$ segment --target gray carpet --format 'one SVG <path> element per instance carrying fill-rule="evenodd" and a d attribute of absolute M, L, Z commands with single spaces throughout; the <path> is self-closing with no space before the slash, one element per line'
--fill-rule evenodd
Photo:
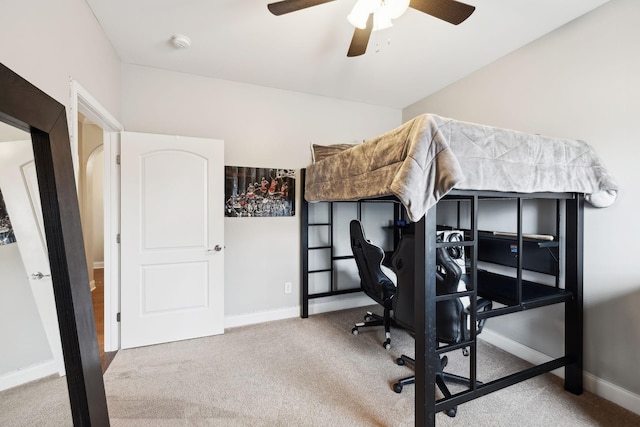
<path fill-rule="evenodd" d="M 399 378 L 413 374 L 410 368 L 395 365 L 395 359 L 402 353 L 413 355 L 414 340 L 404 331 L 393 330 L 392 350 L 385 350 L 381 345 L 383 334 L 380 328 L 364 330 L 356 337 L 349 332 L 353 322 L 362 318 L 363 308 L 313 316 L 308 319 L 291 319 L 231 329 L 219 336 L 120 351 L 105 374 L 111 426 L 414 426 L 414 389 L 408 385 L 400 395 L 392 391 L 391 384 Z M 578 396 L 565 392 L 561 380 L 549 374 L 513 386 L 460 406 L 456 418 L 437 414 L 437 424 L 443 426 L 640 426 L 640 417 L 589 393 Z M 70 426 L 69 405 L 64 402 L 64 379 L 41 381 L 0 393 L 0 426 Z M 479 345 L 479 380 L 489 381 L 527 366 L 524 362 L 482 341 Z M 466 375 L 469 360 L 458 351 L 449 353 L 448 371 Z"/>

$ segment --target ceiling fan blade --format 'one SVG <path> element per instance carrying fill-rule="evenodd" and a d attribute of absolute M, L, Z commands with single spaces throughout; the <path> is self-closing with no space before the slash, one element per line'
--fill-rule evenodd
<path fill-rule="evenodd" d="M 455 25 L 459 24 L 468 18 L 475 11 L 475 6 L 470 5 L 453 0 L 410 0 L 410 7 L 428 14 Z"/>
<path fill-rule="evenodd" d="M 354 32 L 350 46 L 347 55 L 348 57 L 352 57 L 359 56 L 365 53 L 373 27 L 373 14 L 371 13 L 368 18 L 367 23 L 365 29 L 356 28 Z"/>
<path fill-rule="evenodd" d="M 268 8 L 271 13 L 277 16 L 307 8 L 330 2 L 335 0 L 284 0 L 269 4 L 268 3 Z"/>

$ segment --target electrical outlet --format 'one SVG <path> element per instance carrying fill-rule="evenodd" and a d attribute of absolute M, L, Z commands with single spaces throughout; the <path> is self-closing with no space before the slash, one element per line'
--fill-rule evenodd
<path fill-rule="evenodd" d="M 292 292 L 292 283 L 290 282 L 285 282 L 284 286 L 284 290 L 285 294 L 291 294 Z"/>

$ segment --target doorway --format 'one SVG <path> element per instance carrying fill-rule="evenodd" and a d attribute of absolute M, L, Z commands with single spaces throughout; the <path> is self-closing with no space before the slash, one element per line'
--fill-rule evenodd
<path fill-rule="evenodd" d="M 85 198 L 91 218 L 91 245 L 86 242 L 87 264 L 91 285 L 95 289 L 92 293 L 97 333 L 101 354 L 104 358 L 103 371 L 120 347 L 120 336 L 118 318 L 120 307 L 120 250 L 117 241 L 120 231 L 120 184 L 119 167 L 117 163 L 120 146 L 119 132 L 123 130 L 122 125 L 94 98 L 75 80 L 70 81 L 70 142 L 78 195 Z M 81 203 L 81 215 L 87 216 Z M 83 219 L 83 233 L 86 233 L 85 226 Z M 102 202 L 101 206 L 96 206 L 98 201 Z"/>
<path fill-rule="evenodd" d="M 92 298 L 98 342 L 103 373 L 113 358 L 115 352 L 105 352 L 104 339 L 105 317 L 104 304 L 105 300 L 104 271 L 104 250 L 105 246 L 104 237 L 104 130 L 82 114 L 78 112 L 78 157 L 79 161 L 78 182 L 78 194 L 88 273 Z"/>
<path fill-rule="evenodd" d="M 122 297 L 121 260 L 121 250 L 120 238 L 122 219 L 132 217 L 129 212 L 122 218 L 120 149 L 131 145 L 121 144 L 123 127 L 94 99 L 76 81 L 71 81 L 71 149 L 79 195 L 87 185 L 79 182 L 83 160 L 80 134 L 82 123 L 95 125 L 102 130 L 104 169 L 103 173 L 104 251 L 103 277 L 104 291 L 96 293 L 96 297 L 103 294 L 103 335 L 100 339 L 104 349 L 104 355 L 108 357 L 123 346 L 120 316 L 121 308 L 128 330 L 132 331 L 140 310 L 136 310 L 137 316 L 127 316 L 123 302 L 131 299 Z M 161 302 L 183 302 L 182 310 L 176 309 L 171 312 L 198 312 L 217 313 L 216 322 L 195 321 L 192 315 L 190 324 L 179 327 L 167 319 L 168 324 L 174 324 L 173 329 L 163 326 L 152 328 L 153 332 L 164 333 L 171 330 L 182 330 L 182 335 L 161 338 L 156 342 L 166 342 L 195 337 L 184 334 L 197 334 L 204 324 L 211 328 L 218 328 L 223 331 L 224 316 L 223 301 L 223 250 L 224 244 L 222 211 L 215 209 L 214 201 L 222 198 L 223 187 L 213 186 L 222 193 L 217 196 L 194 191 L 195 186 L 187 183 L 186 190 L 175 190 L 175 195 L 183 200 L 186 196 L 190 201 L 199 194 L 209 196 L 209 202 L 198 205 L 215 216 L 220 215 L 219 222 L 214 227 L 206 226 L 207 233 L 196 233 L 199 237 L 207 236 L 199 245 L 189 245 L 190 248 L 207 258 L 200 263 L 200 272 L 193 277 L 208 278 L 205 285 L 192 285 L 190 294 L 180 293 L 175 300 L 168 299 L 164 291 L 154 295 L 164 295 Z M 183 179 L 170 181 L 169 189 L 186 183 L 185 179 L 199 170 L 203 175 L 196 182 L 205 187 L 207 183 L 218 183 L 216 179 L 223 171 L 223 141 L 198 138 L 189 138 L 195 144 L 204 147 L 216 146 L 220 151 L 213 156 L 192 156 L 179 149 L 181 158 L 188 156 L 187 160 L 200 159 L 202 164 L 196 168 L 191 167 L 183 174 L 178 174 Z M 171 149 L 184 148 L 186 137 L 140 134 L 142 139 L 152 139 L 156 149 L 161 140 L 166 140 Z M 155 167 L 163 163 L 164 171 L 177 167 L 177 163 L 167 157 L 168 150 L 149 160 Z M 167 214 L 163 209 L 145 209 L 146 214 L 152 214 L 151 218 L 137 218 L 145 223 L 158 224 L 158 215 Z M 161 204 L 167 193 L 165 188 L 160 190 L 156 188 L 150 199 Z M 192 304 L 201 295 L 208 295 L 207 303 Z M 123 243 L 139 233 L 128 233 Z M 96 270 L 92 269 L 93 284 L 96 285 Z M 99 313 L 100 307 L 98 297 L 94 307 Z M 171 311 L 161 304 L 160 312 Z M 167 236 L 167 233 L 157 232 L 155 236 Z M 200 336 L 217 333 L 208 330 Z M 185 221 L 183 225 L 188 226 L 197 223 Z M 154 272 L 162 277 L 159 266 Z M 156 311 L 160 307 L 153 305 L 148 307 Z M 183 233 L 178 236 L 185 237 L 194 233 Z M 127 267 L 132 265 L 131 260 L 127 257 Z M 194 209 L 184 217 L 193 216 Z M 167 179 L 166 173 L 161 173 L 162 179 Z M 134 280 L 132 285 L 138 285 L 140 281 Z M 171 285 L 165 283 L 165 288 L 171 289 Z M 126 154 L 123 159 L 123 168 L 127 158 Z M 201 283 L 194 279 L 188 283 Z M 156 181 L 150 180 L 144 182 L 151 184 Z M 130 203 L 127 210 L 136 204 Z M 172 259 L 171 264 L 175 266 L 176 262 Z M 184 276 L 174 271 L 180 278 Z M 136 179 L 127 182 L 140 182 Z M 185 311 L 185 307 L 193 308 Z"/>

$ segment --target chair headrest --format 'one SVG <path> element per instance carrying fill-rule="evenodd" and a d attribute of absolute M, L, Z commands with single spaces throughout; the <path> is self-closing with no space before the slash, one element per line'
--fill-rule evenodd
<path fill-rule="evenodd" d="M 441 247 L 436 249 L 436 263 L 444 273 L 443 275 L 439 270 L 442 280 L 442 288 L 445 293 L 452 293 L 458 291 L 458 285 L 462 276 L 462 269 L 449 253 L 446 247 Z"/>
<path fill-rule="evenodd" d="M 352 220 L 350 223 L 350 233 L 352 244 L 355 242 L 359 242 L 362 241 L 367 242 L 367 241 L 364 235 L 364 231 L 360 222 L 360 221 L 356 220 Z"/>
<path fill-rule="evenodd" d="M 363 256 L 372 263 L 380 263 L 384 257 L 384 251 L 379 247 L 367 240 L 361 222 L 357 220 L 352 220 L 350 223 L 350 228 L 351 246 L 355 256 L 357 251 L 361 251 Z"/>

